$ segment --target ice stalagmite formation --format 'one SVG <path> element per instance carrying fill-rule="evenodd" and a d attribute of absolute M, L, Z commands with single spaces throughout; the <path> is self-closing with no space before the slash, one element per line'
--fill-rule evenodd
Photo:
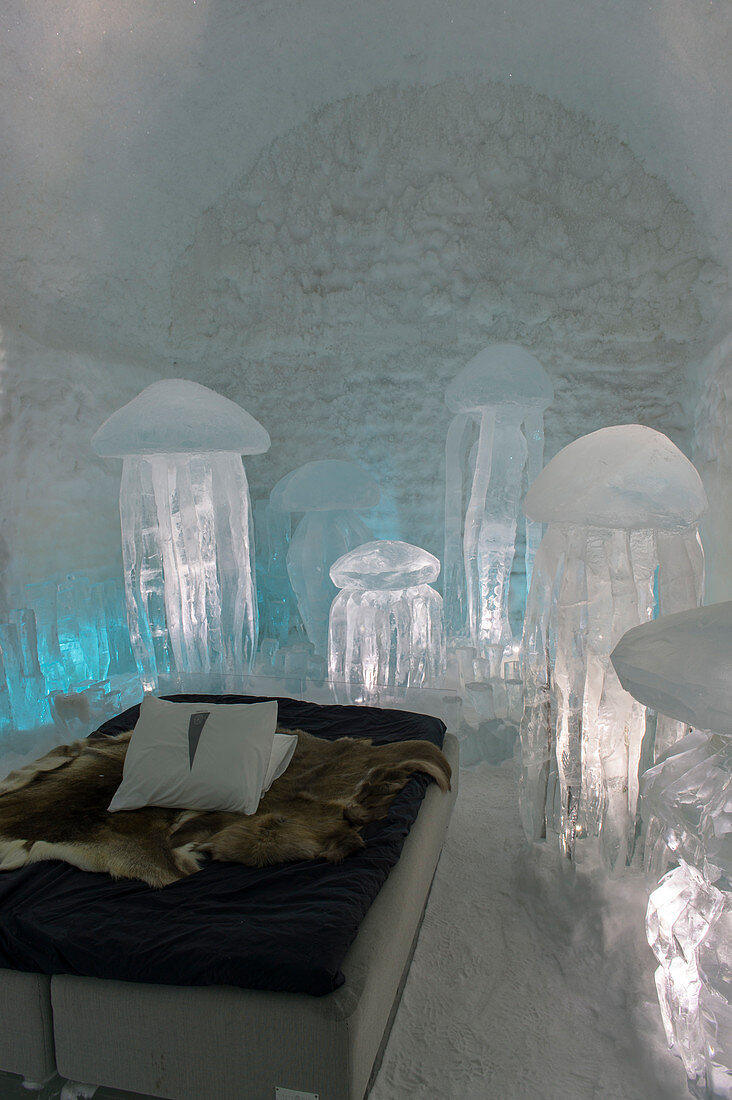
<path fill-rule="evenodd" d="M 555 456 L 532 485 L 523 504 L 526 514 L 549 525 L 537 553 L 527 607 L 523 640 L 524 712 L 521 724 L 520 807 L 524 829 L 532 840 L 556 831 L 564 854 L 575 860 L 577 840 L 598 837 L 602 859 L 608 868 L 622 870 L 631 854 L 635 836 L 641 745 L 646 731 L 645 708 L 624 691 L 610 662 L 610 652 L 626 631 L 662 613 L 699 604 L 703 590 L 703 555 L 696 522 L 707 505 L 698 472 L 666 436 L 640 424 L 603 428 L 570 444 Z M 659 724 L 657 736 L 674 740 L 682 734 L 676 723 Z"/>
<path fill-rule="evenodd" d="M 130 636 L 145 688 L 155 688 L 160 672 L 215 674 L 240 672 L 249 666 L 257 645 L 257 616 L 248 484 L 240 455 L 265 452 L 271 443 L 265 428 L 239 406 L 195 382 L 165 379 L 150 386 L 112 416 L 99 428 L 92 441 L 97 454 L 124 458 L 120 496 L 123 557 Z"/>
<path fill-rule="evenodd" d="M 344 683 L 347 702 L 378 702 L 380 691 L 425 686 L 436 682 L 444 667 L 445 657 L 441 597 L 429 584 L 439 576 L 440 563 L 433 555 L 418 547 L 396 540 L 368 542 L 339 558 L 330 569 L 331 580 L 342 590 L 335 598 L 330 611 L 328 655 L 329 677 L 336 685 Z"/>
<path fill-rule="evenodd" d="M 646 921 L 647 939 L 657 958 L 656 986 L 669 1045 L 683 1060 L 691 1089 L 698 1097 L 732 1097 L 732 689 L 732 603 L 728 602 L 664 617 L 631 630 L 620 642 L 611 657 L 622 683 L 641 703 L 658 708 L 670 719 L 693 727 L 690 733 L 671 748 L 641 779 L 643 817 L 647 824 L 645 862 L 650 879 L 658 882 L 649 899 Z"/>
<path fill-rule="evenodd" d="M 329 569 L 336 559 L 373 536 L 357 512 L 376 506 L 379 500 L 379 488 L 375 481 L 358 464 L 340 460 L 320 460 L 307 463 L 282 478 L 271 491 L 269 508 L 273 532 L 277 530 L 276 517 L 285 513 L 304 513 L 293 534 L 286 555 L 288 575 L 308 637 L 318 655 L 325 656 L 328 642 L 328 615 L 336 590 L 330 578 Z M 281 536 L 275 545 L 284 545 Z"/>
<path fill-rule="evenodd" d="M 444 586 L 446 626 L 449 638 L 471 644 L 484 659 L 501 653 L 513 640 L 509 619 L 509 586 L 514 555 L 519 504 L 524 488 L 540 473 L 543 462 L 543 412 L 554 397 L 550 379 L 537 360 L 518 345 L 500 344 L 484 349 L 460 371 L 447 388 L 445 400 L 455 416 L 449 427 L 446 446 L 445 554 Z M 542 525 L 526 519 L 526 574 L 528 586 Z"/>

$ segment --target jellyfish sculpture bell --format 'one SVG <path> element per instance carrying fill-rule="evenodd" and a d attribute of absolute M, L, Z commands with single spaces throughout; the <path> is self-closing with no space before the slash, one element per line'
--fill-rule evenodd
<path fill-rule="evenodd" d="M 146 690 L 156 688 L 159 674 L 167 671 L 214 675 L 240 672 L 249 668 L 257 646 L 257 615 L 249 493 L 241 455 L 265 452 L 270 446 L 269 434 L 252 416 L 233 402 L 193 381 L 165 380 L 154 383 L 107 419 L 91 442 L 98 455 L 123 458 L 120 504 L 123 559 L 130 638 Z"/>
<path fill-rule="evenodd" d="M 639 763 L 645 728 L 645 708 L 622 689 L 610 662 L 610 653 L 625 631 L 662 613 L 697 606 L 703 593 L 703 554 L 696 524 L 708 503 L 697 471 L 666 436 L 640 424 L 608 427 L 576 440 L 556 455 L 531 486 L 523 504 L 527 516 L 549 524 L 536 557 L 523 634 L 524 713 L 521 724 L 520 808 L 525 831 L 532 840 L 556 831 L 564 855 L 575 860 L 577 840 L 591 837 L 608 869 L 621 871 L 632 852 L 636 826 Z M 678 727 L 661 725 L 661 738 L 678 737 Z"/>
<path fill-rule="evenodd" d="M 377 702 L 382 691 L 425 686 L 436 682 L 443 670 L 445 657 L 441 597 L 429 584 L 439 576 L 440 563 L 432 554 L 418 547 L 397 540 L 370 541 L 344 555 L 332 565 L 330 575 L 335 585 L 342 590 L 333 601 L 329 621 L 328 674 L 338 690 L 342 684 L 348 702 Z"/>
<path fill-rule="evenodd" d="M 444 586 L 446 627 L 451 640 L 470 643 L 484 659 L 502 652 L 514 642 L 509 620 L 509 588 L 514 554 L 519 505 L 523 489 L 540 473 L 543 461 L 543 413 L 554 397 L 549 377 L 534 356 L 515 344 L 497 344 L 483 350 L 458 373 L 447 388 L 445 400 L 455 416 L 449 428 L 446 446 L 445 550 Z M 541 525 L 526 519 L 526 578 L 530 582 L 534 555 L 541 536 Z"/>

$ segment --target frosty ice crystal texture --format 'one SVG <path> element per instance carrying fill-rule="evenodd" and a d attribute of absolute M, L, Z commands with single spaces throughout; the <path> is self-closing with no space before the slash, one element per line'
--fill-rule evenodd
<path fill-rule="evenodd" d="M 282 548 L 286 543 L 286 531 L 280 525 L 278 538 L 277 517 L 287 513 L 305 513 L 293 533 L 286 554 L 288 575 L 308 637 L 318 655 L 326 656 L 328 640 L 328 617 L 336 589 L 330 579 L 329 570 L 334 560 L 373 537 L 372 533 L 357 513 L 378 504 L 379 486 L 358 464 L 341 460 L 320 460 L 307 463 L 287 475 L 276 484 L 270 496 L 270 519 L 273 557 L 282 556 Z"/>
<path fill-rule="evenodd" d="M 445 657 L 441 597 L 429 584 L 439 576 L 440 564 L 433 554 L 399 540 L 369 541 L 339 558 L 331 567 L 330 574 L 335 585 L 342 589 L 333 601 L 329 619 L 328 674 L 332 682 L 345 684 L 347 702 L 377 702 L 383 690 L 425 686 L 435 683 L 443 669 Z"/>
<path fill-rule="evenodd" d="M 626 631 L 658 614 L 695 606 L 703 597 L 703 555 L 696 524 L 707 503 L 699 475 L 682 453 L 663 434 L 637 424 L 605 428 L 577 440 L 557 454 L 531 486 L 523 504 L 526 514 L 549 525 L 537 553 L 524 626 L 523 647 L 525 702 L 521 728 L 520 808 L 524 829 L 532 840 L 555 830 L 566 857 L 575 859 L 578 838 L 598 837 L 601 856 L 607 868 L 621 870 L 632 852 L 636 826 L 639 763 L 645 728 L 645 708 L 622 689 L 610 662 L 610 652 Z M 681 735 L 677 722 L 658 720 L 658 745 L 672 742 Z"/>
<path fill-rule="evenodd" d="M 448 386 L 445 398 L 448 407 L 456 414 L 449 428 L 446 445 L 445 558 L 444 584 L 446 625 L 449 637 L 474 645 L 482 658 L 499 648 L 501 652 L 513 641 L 509 620 L 509 586 L 514 555 L 519 502 L 527 479 L 529 484 L 541 471 L 543 460 L 543 413 L 554 397 L 551 381 L 537 360 L 518 345 L 500 344 L 485 348 L 461 370 Z M 528 586 L 542 526 L 526 518 L 526 570 Z"/>
<path fill-rule="evenodd" d="M 645 862 L 652 879 L 671 866 L 650 896 L 646 921 L 647 938 L 660 964 L 655 975 L 659 1001 L 670 1047 L 682 1057 L 693 1090 L 700 1097 L 732 1097 L 732 737 L 694 730 L 658 764 L 642 777 L 643 814 L 648 820 Z"/>
<path fill-rule="evenodd" d="M 271 443 L 265 428 L 239 406 L 199 384 L 182 380 L 163 380 L 148 387 L 100 426 L 92 441 L 98 455 L 124 457 L 120 495 L 123 553 L 130 637 L 146 689 L 155 688 L 159 672 L 219 674 L 233 673 L 249 667 L 257 646 L 257 616 L 248 484 L 240 455 L 265 452 Z"/>
<path fill-rule="evenodd" d="M 692 1090 L 698 1097 L 732 1097 L 732 691 L 732 603 L 728 602 L 667 616 L 635 628 L 622 638 L 611 657 L 622 682 L 639 701 L 663 711 L 667 717 L 695 727 L 643 775 L 641 786 L 643 817 L 646 822 L 645 863 L 651 880 L 661 879 L 649 900 L 646 923 L 647 937 L 659 962 L 655 980 L 669 1045 L 682 1057 Z"/>

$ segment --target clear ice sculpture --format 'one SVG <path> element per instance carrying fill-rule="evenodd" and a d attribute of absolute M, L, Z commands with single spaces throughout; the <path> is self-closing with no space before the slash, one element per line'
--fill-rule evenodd
<path fill-rule="evenodd" d="M 445 547 L 444 589 L 446 630 L 449 638 L 475 647 L 480 658 L 498 658 L 514 642 L 509 619 L 509 588 L 514 555 L 519 504 L 524 489 L 542 470 L 544 441 L 543 414 L 553 398 L 552 382 L 536 358 L 521 347 L 511 344 L 497 344 L 484 349 L 457 374 L 446 390 L 445 401 L 455 415 L 449 427 L 446 445 Z M 530 583 L 534 557 L 541 537 L 541 524 L 526 518 L 525 563 L 527 590 Z"/>
<path fill-rule="evenodd" d="M 100 456 L 123 458 L 120 504 L 122 547 L 130 638 L 146 691 L 156 688 L 160 672 L 220 675 L 248 670 L 257 646 L 257 615 L 249 491 L 241 455 L 265 452 L 270 446 L 269 434 L 250 414 L 228 399 L 193 381 L 166 380 L 153 383 L 107 420 L 94 435 L 92 445 Z"/>
<path fill-rule="evenodd" d="M 317 655 L 326 656 L 328 643 L 328 621 L 331 604 L 336 592 L 329 573 L 331 565 L 345 553 L 372 538 L 372 533 L 357 513 L 378 504 L 380 494 L 378 485 L 358 464 L 342 460 L 319 460 L 307 463 L 286 475 L 274 487 L 270 496 L 270 521 L 273 549 L 281 561 L 285 546 L 287 572 L 307 635 Z M 289 541 L 289 516 L 293 513 L 304 513 Z M 278 575 L 284 581 L 280 564 Z"/>
<path fill-rule="evenodd" d="M 437 558 L 421 548 L 396 540 L 366 542 L 339 558 L 329 570 L 333 584 L 342 590 L 333 601 L 329 619 L 328 652 L 328 675 L 337 687 L 345 683 L 346 702 L 377 703 L 383 690 L 428 686 L 437 682 L 446 664 L 441 597 L 430 585 L 439 576 L 440 564 Z"/>
<path fill-rule="evenodd" d="M 577 840 L 597 838 L 582 851 L 598 847 L 605 867 L 620 872 L 632 855 L 635 836 L 641 749 L 646 729 L 645 708 L 624 691 L 610 662 L 610 652 L 626 631 L 658 615 L 698 605 L 703 593 L 703 553 L 696 523 L 708 504 L 698 472 L 666 436 L 640 424 L 608 427 L 574 441 L 553 458 L 529 489 L 523 505 L 527 516 L 549 524 L 536 556 L 522 643 L 524 710 L 520 728 L 521 756 L 519 803 L 525 833 L 532 840 L 556 832 L 564 855 L 575 861 Z M 660 742 L 677 739 L 681 732 L 675 722 L 667 726 L 659 719 L 656 735 Z"/>
<path fill-rule="evenodd" d="M 646 823 L 645 864 L 651 882 L 660 880 L 650 896 L 646 919 L 647 938 L 657 958 L 656 987 L 669 1046 L 683 1059 L 691 1090 L 699 1097 L 732 1097 L 732 691 L 732 603 L 728 602 L 663 617 L 633 629 L 622 638 L 611 657 L 622 683 L 644 704 L 659 710 L 692 731 L 669 749 L 641 779 L 642 814 Z"/>

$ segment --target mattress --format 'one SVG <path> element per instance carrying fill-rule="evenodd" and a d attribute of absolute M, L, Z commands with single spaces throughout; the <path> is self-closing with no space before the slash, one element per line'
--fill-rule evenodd
<path fill-rule="evenodd" d="M 323 996 L 343 985 L 342 963 L 364 917 L 397 860 L 430 780 L 416 774 L 393 802 L 387 817 L 364 828 L 365 849 L 337 866 L 318 859 L 259 869 L 209 861 L 199 873 L 157 891 L 141 883 L 85 872 L 54 860 L 0 875 L 0 968 L 48 974 L 65 974 L 131 982 L 193 986 L 221 985 Z M 446 727 L 439 719 L 407 712 L 358 707 L 326 706 L 279 698 L 279 724 L 333 740 L 341 736 L 369 737 L 376 743 L 423 738 L 441 747 Z M 91 737 L 104 737 L 135 725 L 138 707 L 106 723 Z M 256 702 L 261 696 L 173 696 L 181 701 Z"/>

